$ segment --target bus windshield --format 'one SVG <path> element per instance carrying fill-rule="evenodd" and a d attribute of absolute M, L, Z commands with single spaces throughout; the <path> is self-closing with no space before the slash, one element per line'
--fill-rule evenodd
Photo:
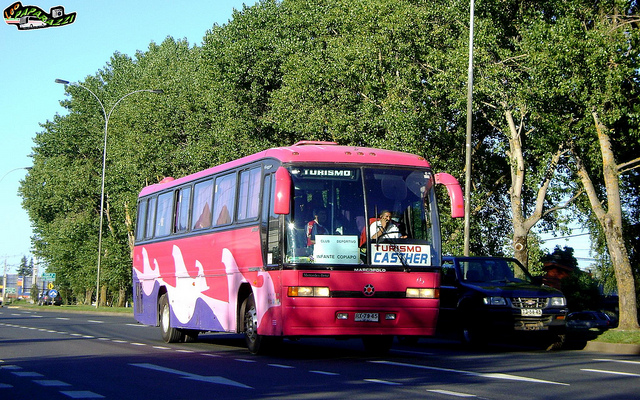
<path fill-rule="evenodd" d="M 365 264 L 375 266 L 419 267 L 432 265 L 433 239 L 436 210 L 431 208 L 434 201 L 432 173 L 424 169 L 385 168 L 379 167 L 304 167 L 290 167 L 294 190 L 293 212 L 286 216 L 286 264 Z"/>

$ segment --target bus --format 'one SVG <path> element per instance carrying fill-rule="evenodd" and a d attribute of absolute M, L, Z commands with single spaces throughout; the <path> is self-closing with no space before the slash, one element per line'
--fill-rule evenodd
<path fill-rule="evenodd" d="M 374 352 L 390 350 L 394 336 L 434 336 L 438 317 L 441 256 L 441 238 L 435 184 L 444 184 L 450 199 L 452 217 L 464 216 L 462 191 L 456 179 L 447 173 L 434 174 L 424 157 L 401 152 L 370 148 L 342 146 L 332 142 L 302 141 L 290 146 L 270 149 L 177 179 L 168 178 L 142 189 L 138 201 L 133 258 L 133 302 L 135 319 L 141 323 L 160 327 L 163 340 L 169 343 L 195 341 L 201 332 L 243 333 L 249 352 L 257 354 L 272 348 L 285 338 L 319 337 L 362 338 L 365 349 Z"/>

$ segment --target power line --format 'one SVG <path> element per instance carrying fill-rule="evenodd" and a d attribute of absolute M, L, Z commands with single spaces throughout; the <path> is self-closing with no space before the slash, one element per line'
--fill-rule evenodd
<path fill-rule="evenodd" d="M 579 234 L 571 235 L 566 236 L 549 238 L 550 239 L 541 239 L 541 243 L 543 243 L 547 241 L 559 240 L 566 239 L 574 237 L 584 236 L 586 235 L 590 235 L 590 233 L 583 233 Z"/>

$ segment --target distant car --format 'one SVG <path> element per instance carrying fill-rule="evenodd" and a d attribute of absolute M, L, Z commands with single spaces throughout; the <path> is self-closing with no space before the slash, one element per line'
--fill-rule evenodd
<path fill-rule="evenodd" d="M 47 291 L 40 294 L 38 300 L 38 305 L 58 305 L 58 306 L 62 304 L 62 298 L 58 291 L 54 289 Z"/>
<path fill-rule="evenodd" d="M 568 315 L 566 320 L 567 328 L 571 330 L 589 330 L 594 329 L 602 331 L 606 330 L 612 327 L 613 324 L 611 318 L 606 314 L 602 312 L 592 311 L 583 311 L 579 312 L 575 312 Z"/>

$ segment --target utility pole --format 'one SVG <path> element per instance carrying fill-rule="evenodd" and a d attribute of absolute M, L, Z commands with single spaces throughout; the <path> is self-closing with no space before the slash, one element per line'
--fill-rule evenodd
<path fill-rule="evenodd" d="M 6 306 L 5 305 L 6 292 L 7 280 L 7 262 L 5 257 L 4 266 L 3 280 L 2 297 L 2 307 Z"/>

